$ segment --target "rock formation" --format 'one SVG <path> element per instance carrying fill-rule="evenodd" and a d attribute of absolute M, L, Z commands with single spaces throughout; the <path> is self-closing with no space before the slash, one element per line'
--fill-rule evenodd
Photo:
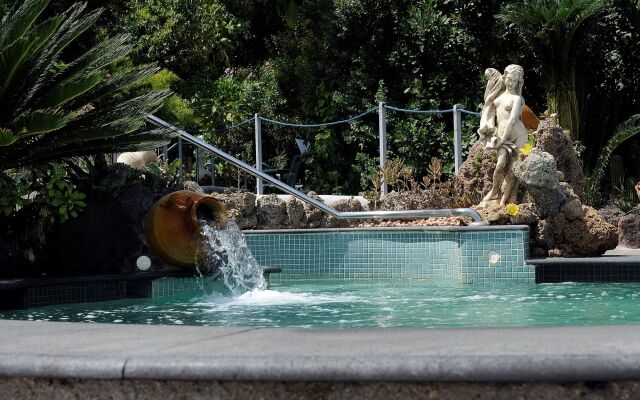
<path fill-rule="evenodd" d="M 618 231 L 620 239 L 620 245 L 629 248 L 640 248 L 640 215 L 636 214 L 630 214 L 626 215 L 619 219 L 618 226 Z"/>
<path fill-rule="evenodd" d="M 514 173 L 521 183 L 523 196 L 520 200 L 519 211 L 514 215 L 507 214 L 504 207 L 496 205 L 478 209 L 484 218 L 492 224 L 525 224 L 531 226 L 531 253 L 535 256 L 598 256 L 608 250 L 616 247 L 618 239 L 616 227 L 607 222 L 595 209 L 582 204 L 579 197 L 568 182 L 560 182 L 555 159 L 550 153 L 535 149 L 515 165 Z"/>
<path fill-rule="evenodd" d="M 534 256 L 595 256 L 615 247 L 618 241 L 616 226 L 606 221 L 595 209 L 581 204 L 585 179 L 581 164 L 570 138 L 552 119 L 540 122 L 515 106 L 521 99 L 522 68 L 510 65 L 503 76 L 491 68 L 485 72 L 488 78 L 479 130 L 479 139 L 472 147 L 466 160 L 461 167 L 459 176 L 464 192 L 473 195 L 484 194 L 484 200 L 477 208 L 483 217 L 492 224 L 525 224 L 531 226 L 531 251 Z M 535 131 L 536 147 L 524 156 L 517 150 L 523 147 L 527 140 L 526 130 L 522 122 L 523 113 L 527 118 L 527 128 L 532 129 L 539 122 Z M 506 202 L 519 204 L 515 212 L 507 213 Z M 515 109 L 519 110 L 519 116 L 507 111 Z"/>
<path fill-rule="evenodd" d="M 585 180 L 580 160 L 575 151 L 572 139 L 551 119 L 547 119 L 542 121 L 535 132 L 536 142 L 536 147 L 552 155 L 556 162 L 558 171 L 562 173 L 564 181 L 570 184 L 574 192 L 582 199 Z"/>
<path fill-rule="evenodd" d="M 228 213 L 229 218 L 233 219 L 241 229 L 250 229 L 255 228 L 258 224 L 258 218 L 255 212 L 256 206 L 256 195 L 249 192 L 230 192 L 226 193 L 214 194 L 211 195 L 221 201 Z"/>

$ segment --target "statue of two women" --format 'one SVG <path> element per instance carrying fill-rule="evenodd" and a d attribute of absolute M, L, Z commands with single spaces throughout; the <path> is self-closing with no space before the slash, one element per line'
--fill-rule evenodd
<path fill-rule="evenodd" d="M 484 72 L 488 80 L 484 98 L 484 104 L 481 114 L 480 128 L 478 129 L 479 139 L 485 144 L 485 148 L 497 150 L 497 163 L 493 176 L 492 189 L 485 197 L 481 205 L 498 202 L 503 206 L 516 200 L 518 182 L 512 171 L 513 162 L 518 158 L 518 150 L 526 144 L 528 139 L 527 130 L 521 119 L 522 108 L 524 104 L 522 89 L 524 82 L 524 72 L 522 67 L 517 65 L 509 65 L 502 75 L 491 67 Z"/>

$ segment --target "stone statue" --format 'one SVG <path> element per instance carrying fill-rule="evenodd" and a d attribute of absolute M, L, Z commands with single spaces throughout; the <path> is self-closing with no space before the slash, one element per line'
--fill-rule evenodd
<path fill-rule="evenodd" d="M 518 157 L 518 150 L 526 144 L 528 139 L 527 130 L 521 119 L 522 108 L 524 104 L 522 89 L 524 81 L 524 72 L 522 67 L 514 64 L 507 66 L 502 76 L 497 70 L 490 68 L 484 72 L 488 79 L 481 116 L 480 128 L 478 129 L 479 139 L 485 144 L 485 148 L 497 150 L 497 162 L 493 177 L 492 189 L 483 199 L 482 206 L 493 203 L 505 205 L 516 200 L 518 182 L 512 171 L 513 163 Z"/>

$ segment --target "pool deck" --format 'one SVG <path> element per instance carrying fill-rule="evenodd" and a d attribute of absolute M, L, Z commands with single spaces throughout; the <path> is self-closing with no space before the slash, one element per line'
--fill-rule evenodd
<path fill-rule="evenodd" d="M 149 379 L 267 381 L 596 381 L 640 379 L 640 325 L 569 327 L 488 329 L 347 329 L 222 328 L 212 327 L 125 325 L 1 320 L 0 325 L 0 376 L 16 377 L 23 376 L 46 378 Z"/>

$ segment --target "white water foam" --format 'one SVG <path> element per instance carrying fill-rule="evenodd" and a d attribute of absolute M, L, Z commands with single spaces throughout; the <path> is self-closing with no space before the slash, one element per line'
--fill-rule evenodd
<path fill-rule="evenodd" d="M 318 305 L 332 303 L 349 303 L 363 301 L 361 297 L 350 295 L 325 295 L 321 294 L 282 292 L 271 290 L 254 289 L 237 296 L 230 298 L 219 295 L 214 295 L 207 298 L 205 302 L 200 302 L 196 304 L 200 306 L 215 305 L 215 311 L 236 307 L 256 307 L 273 306 L 296 305 L 304 304 L 307 305 Z"/>

